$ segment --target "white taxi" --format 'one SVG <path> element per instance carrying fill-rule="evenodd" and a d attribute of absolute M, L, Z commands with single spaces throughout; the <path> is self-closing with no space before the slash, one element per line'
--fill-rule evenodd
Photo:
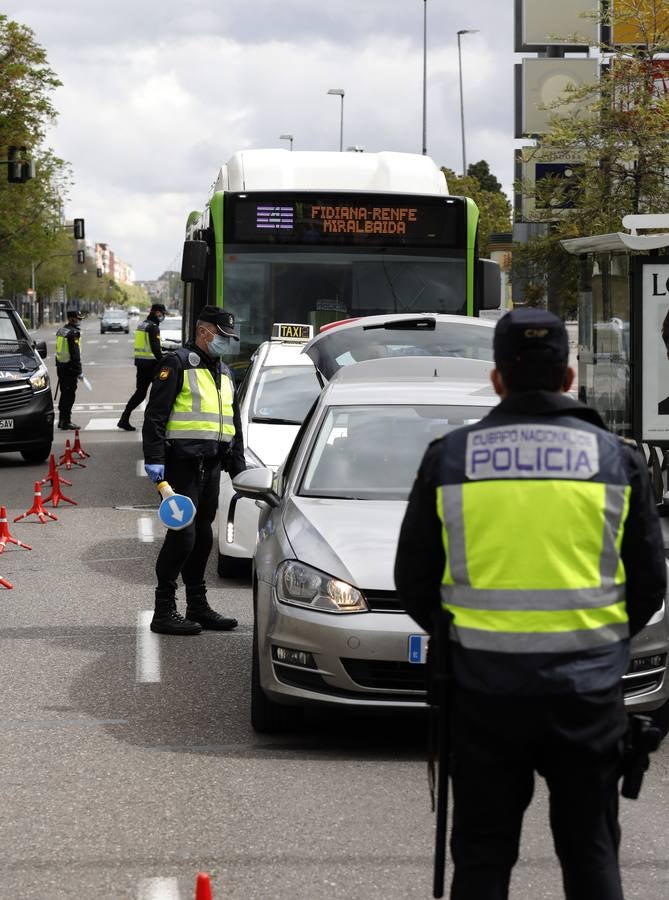
<path fill-rule="evenodd" d="M 319 394 L 321 387 L 312 361 L 302 353 L 303 346 L 313 337 L 312 325 L 275 322 L 271 339 L 260 345 L 254 354 L 238 393 L 247 467 L 264 467 L 276 471 L 285 458 L 304 418 Z M 233 488 L 229 475 L 222 472 L 220 487 L 218 514 L 218 540 L 219 544 L 218 573 L 224 577 L 238 574 L 254 555 L 257 536 L 259 509 L 252 500 L 242 498 Z"/>

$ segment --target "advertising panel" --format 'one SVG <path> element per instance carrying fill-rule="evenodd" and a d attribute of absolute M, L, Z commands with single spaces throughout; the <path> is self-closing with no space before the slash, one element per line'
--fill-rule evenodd
<path fill-rule="evenodd" d="M 523 192 L 521 205 L 523 221 L 549 221 L 558 220 L 566 210 L 577 209 L 579 177 L 584 162 L 559 156 L 559 151 L 550 152 L 540 148 L 524 148 L 521 154 L 521 177 L 523 185 Z M 555 196 L 549 199 L 542 190 L 542 182 L 549 179 L 556 188 Z"/>
<path fill-rule="evenodd" d="M 657 257 L 641 261 L 641 299 L 640 307 L 641 319 L 641 348 L 640 357 L 641 379 L 640 392 L 641 408 L 640 439 L 646 442 L 669 441 L 669 257 Z"/>
<path fill-rule="evenodd" d="M 538 52 L 547 46 L 560 46 L 572 50 L 585 49 L 598 43 L 599 35 L 599 26 L 597 18 L 599 3 L 595 0 L 518 0 L 516 12 L 517 20 L 516 52 Z"/>
<path fill-rule="evenodd" d="M 563 103 L 557 108 L 548 108 L 557 101 L 564 100 L 569 86 L 580 88 L 588 84 L 595 84 L 598 80 L 598 61 L 594 59 L 552 58 L 524 59 L 522 63 L 522 131 L 524 135 L 542 134 L 548 131 L 550 117 L 556 115 L 574 115 L 578 110 L 582 116 L 595 99 L 586 97 L 583 101 Z"/>

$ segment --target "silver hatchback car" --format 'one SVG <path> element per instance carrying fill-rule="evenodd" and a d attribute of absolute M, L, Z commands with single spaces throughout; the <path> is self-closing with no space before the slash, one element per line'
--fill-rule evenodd
<path fill-rule="evenodd" d="M 253 576 L 254 624 L 252 682 L 252 724 L 258 731 L 289 730 L 304 707 L 413 708 L 424 705 L 426 636 L 402 608 L 393 583 L 393 566 L 399 531 L 413 479 L 427 444 L 450 430 L 479 420 L 497 401 L 488 382 L 489 362 L 459 358 L 418 357 L 370 360 L 340 370 L 324 390 L 301 427 L 290 454 L 276 476 L 265 468 L 249 469 L 233 480 L 235 489 L 263 505 Z M 664 607 L 636 640 L 625 687 L 628 705 L 638 709 L 655 709 L 667 699 L 666 660 L 669 633 Z"/>

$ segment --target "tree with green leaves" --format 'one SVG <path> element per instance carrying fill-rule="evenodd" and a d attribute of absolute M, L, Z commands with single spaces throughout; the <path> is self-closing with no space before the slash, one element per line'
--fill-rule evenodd
<path fill-rule="evenodd" d="M 502 185 L 498 180 L 491 172 L 488 162 L 483 160 L 468 165 L 467 174 L 478 181 L 482 190 L 491 193 L 502 193 Z"/>
<path fill-rule="evenodd" d="M 567 177 L 554 175 L 534 184 L 523 182 L 517 186 L 523 195 L 534 203 L 533 221 L 547 223 L 547 233 L 514 250 L 514 267 L 534 276 L 526 279 L 527 301 L 533 301 L 552 270 L 562 273 L 560 279 L 551 279 L 550 306 L 560 313 L 576 301 L 576 265 L 569 262 L 559 243 L 562 239 L 618 231 L 626 214 L 669 212 L 669 94 L 664 92 L 667 74 L 660 57 L 669 51 L 669 5 L 666 0 L 615 0 L 614 5 L 603 4 L 602 23 L 611 27 L 612 43 L 600 46 L 603 62 L 597 83 L 566 91 L 551 107 L 550 129 L 529 153 L 542 162 L 572 161 Z"/>
<path fill-rule="evenodd" d="M 477 204 L 480 213 L 479 230 L 479 256 L 489 256 L 489 240 L 491 234 L 511 231 L 511 205 L 505 194 L 496 189 L 490 189 L 494 183 L 500 184 L 490 172 L 488 162 L 482 161 L 468 167 L 468 174 L 464 177 L 458 176 L 450 169 L 441 167 L 447 182 L 449 195 L 469 197 Z M 480 173 L 482 180 L 471 171 Z"/>
<path fill-rule="evenodd" d="M 10 147 L 26 147 L 26 155 L 36 162 L 36 177 L 22 184 L 7 183 L 6 170 L 0 174 L 0 275 L 4 280 L 5 292 L 9 294 L 24 292 L 30 284 L 31 263 L 49 260 L 62 250 L 61 210 L 70 182 L 68 166 L 43 145 L 48 127 L 55 121 L 56 113 L 52 100 L 53 92 L 61 83 L 49 65 L 45 51 L 36 41 L 33 31 L 0 13 L 0 158 L 7 160 Z M 57 272 L 59 278 L 68 272 Z"/>

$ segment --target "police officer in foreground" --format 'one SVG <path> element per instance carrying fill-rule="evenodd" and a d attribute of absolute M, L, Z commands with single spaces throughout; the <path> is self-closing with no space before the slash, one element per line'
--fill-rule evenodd
<path fill-rule="evenodd" d="M 74 404 L 78 383 L 83 377 L 80 349 L 81 333 L 78 326 L 80 321 L 84 318 L 75 308 L 66 311 L 67 322 L 56 333 L 56 351 L 55 355 L 57 375 L 60 389 L 59 408 L 59 419 L 57 427 L 62 430 L 74 430 L 81 427 L 71 421 L 71 412 Z"/>
<path fill-rule="evenodd" d="M 163 357 L 160 339 L 160 323 L 165 319 L 166 307 L 161 303 L 153 303 L 146 319 L 136 327 L 134 345 L 134 359 L 136 370 L 136 390 L 130 398 L 117 424 L 118 428 L 128 431 L 137 430 L 130 422 L 130 416 L 133 410 L 144 401 L 157 369 L 157 365 L 162 361 Z"/>
<path fill-rule="evenodd" d="M 155 611 L 150 630 L 161 633 L 183 635 L 198 634 L 202 629 L 229 630 L 237 626 L 237 620 L 221 615 L 209 606 L 206 596 L 205 571 L 213 541 L 212 526 L 218 503 L 221 467 L 234 476 L 245 469 L 241 421 L 231 372 L 220 360 L 231 340 L 239 340 L 234 331 L 234 317 L 216 306 L 206 306 L 200 311 L 196 325 L 196 340 L 166 356 L 153 383 L 145 415 L 142 434 L 146 473 L 155 483 L 165 479 L 176 492 L 190 496 L 197 510 L 193 523 L 181 531 L 168 530 L 156 564 L 157 586 L 155 594 Z M 186 589 L 186 618 L 177 613 L 175 592 L 180 573 Z"/>
<path fill-rule="evenodd" d="M 395 571 L 397 589 L 411 616 L 429 633 L 434 633 L 441 617 L 449 621 L 451 774 L 455 801 L 451 848 L 454 864 L 452 900 L 500 900 L 507 897 L 512 868 L 517 859 L 523 814 L 532 797 L 535 770 L 546 780 L 550 794 L 550 821 L 568 900 L 618 900 L 623 897 L 619 869 L 618 781 L 626 722 L 620 682 L 629 662 L 629 641 L 661 606 L 666 586 L 663 541 L 643 455 L 606 430 L 597 413 L 567 396 L 575 374 L 568 366 L 568 340 L 563 321 L 546 311 L 517 308 L 503 317 L 495 327 L 492 383 L 502 402 L 478 423 L 455 430 L 428 447 L 412 490 L 400 535 Z"/>

